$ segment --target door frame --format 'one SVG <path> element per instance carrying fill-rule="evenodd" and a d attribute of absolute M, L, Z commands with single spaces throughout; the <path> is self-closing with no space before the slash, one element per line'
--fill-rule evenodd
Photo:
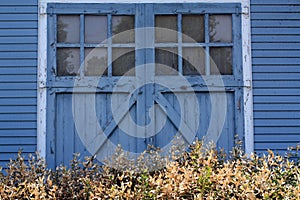
<path fill-rule="evenodd" d="M 47 115 L 55 109 L 55 105 L 50 105 L 52 102 L 47 102 L 47 97 L 48 89 L 46 84 L 47 80 L 47 66 L 48 62 L 47 47 L 48 46 L 47 41 L 48 36 L 47 29 L 47 4 L 50 3 L 112 3 L 110 0 L 39 0 L 38 29 L 38 87 L 37 110 L 37 150 L 42 157 L 46 158 L 47 146 L 47 127 L 51 126 L 47 122 Z M 250 15 L 250 0 L 172 0 L 167 0 L 163 3 L 241 3 L 242 12 L 241 16 L 242 24 L 241 30 L 242 36 L 242 50 L 243 84 L 243 99 L 244 131 L 244 135 L 245 153 L 250 155 L 254 150 L 254 139 L 253 116 L 253 107 L 252 82 L 251 46 Z M 144 1 L 138 0 L 116 0 L 114 3 L 158 3 L 154 0 L 148 0 Z"/>

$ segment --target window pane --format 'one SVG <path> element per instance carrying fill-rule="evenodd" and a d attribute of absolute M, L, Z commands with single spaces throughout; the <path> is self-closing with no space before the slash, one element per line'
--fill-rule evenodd
<path fill-rule="evenodd" d="M 57 75 L 60 76 L 75 76 L 79 73 L 80 63 L 80 52 L 79 48 L 58 48 L 57 51 Z"/>
<path fill-rule="evenodd" d="M 202 15 L 183 15 L 182 18 L 182 28 L 183 38 L 183 42 L 204 42 L 204 16 Z"/>
<path fill-rule="evenodd" d="M 105 48 L 85 48 L 85 75 L 90 76 L 106 76 L 107 74 L 107 49 Z"/>
<path fill-rule="evenodd" d="M 78 15 L 58 15 L 57 18 L 57 42 L 62 43 L 79 43 L 80 33 L 80 19 Z"/>
<path fill-rule="evenodd" d="M 134 76 L 135 74 L 134 68 L 135 66 L 135 49 L 133 48 L 113 48 L 112 51 L 113 62 L 112 65 L 112 75 L 115 76 L 121 76 L 126 74 L 128 76 Z"/>
<path fill-rule="evenodd" d="M 232 48 L 230 47 L 214 47 L 210 48 L 210 55 L 213 62 L 211 60 L 211 74 L 219 74 L 220 73 L 222 75 L 232 75 Z M 214 64 L 215 62 L 215 66 Z M 219 73 L 218 72 L 219 70 Z"/>
<path fill-rule="evenodd" d="M 205 74 L 205 51 L 201 48 L 183 48 L 182 55 L 183 53 L 183 74 L 186 75 L 194 75 Z"/>
<path fill-rule="evenodd" d="M 113 16 L 112 19 L 112 29 L 113 37 L 112 39 L 113 43 L 134 43 L 134 16 Z M 122 32 L 126 31 L 125 33 Z M 124 34 L 122 34 L 119 33 L 123 33 Z M 120 35 L 116 35 L 118 34 L 120 34 Z"/>
<path fill-rule="evenodd" d="M 85 16 L 85 42 L 88 43 L 100 43 L 105 40 L 107 39 L 107 17 L 105 16 L 96 16 L 89 15 Z"/>
<path fill-rule="evenodd" d="M 159 16 L 159 15 L 155 17 L 155 24 L 156 28 L 155 35 L 155 42 L 163 43 L 164 42 L 177 42 L 177 16 L 175 15 L 163 15 Z M 170 29 L 170 30 L 159 29 L 161 28 Z"/>
<path fill-rule="evenodd" d="M 173 70 L 178 70 L 178 57 L 177 48 L 156 48 L 155 51 L 155 56 L 156 70 L 155 70 L 157 75 L 174 75 L 178 74 Z"/>
<path fill-rule="evenodd" d="M 209 20 L 209 26 L 210 41 L 213 42 L 231 42 L 232 40 L 232 16 L 230 15 L 210 15 Z"/>

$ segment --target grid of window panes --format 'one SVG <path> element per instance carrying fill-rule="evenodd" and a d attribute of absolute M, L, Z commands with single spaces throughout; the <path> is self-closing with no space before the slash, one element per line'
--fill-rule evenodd
<path fill-rule="evenodd" d="M 78 75 L 87 76 L 111 76 L 134 75 L 134 70 L 129 70 L 135 67 L 135 46 L 134 23 L 134 15 L 84 15 L 57 15 L 56 18 L 57 25 L 56 36 L 56 60 L 57 76 L 74 76 Z"/>
<path fill-rule="evenodd" d="M 172 75 L 175 70 L 182 74 L 185 75 L 213 75 L 217 74 L 226 75 L 232 75 L 233 73 L 232 53 L 233 49 L 232 22 L 232 14 L 178 14 L 174 15 L 155 15 L 155 26 L 160 28 L 156 29 L 155 38 L 155 52 L 156 74 L 159 75 Z M 167 68 L 159 68 L 160 63 L 174 69 L 174 70 L 167 70 Z M 165 31 L 166 29 L 172 30 L 174 31 Z"/>
<path fill-rule="evenodd" d="M 135 75 L 135 36 L 134 32 L 135 24 L 135 19 L 134 15 L 97 15 L 80 14 L 76 15 L 56 15 L 56 62 L 57 76 L 109 76 Z M 155 15 L 155 26 L 159 28 L 155 32 L 155 51 L 156 75 L 174 75 L 178 72 L 184 75 L 214 75 L 219 73 L 223 75 L 233 75 L 233 53 L 232 14 L 171 14 L 167 15 Z M 160 68 L 158 64 L 165 65 L 175 70 L 169 70 L 166 68 Z M 166 32 L 165 29 L 172 30 Z"/>

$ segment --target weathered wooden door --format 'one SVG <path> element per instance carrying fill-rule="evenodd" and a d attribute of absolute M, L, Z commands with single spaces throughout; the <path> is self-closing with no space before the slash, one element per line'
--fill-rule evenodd
<path fill-rule="evenodd" d="M 48 4 L 48 25 L 49 29 L 48 64 L 47 159 L 49 165 L 67 164 L 75 152 L 79 152 L 82 156 L 96 154 L 100 161 L 112 153 L 118 145 L 134 156 L 147 149 L 148 144 L 167 150 L 178 138 L 186 144 L 191 143 L 197 136 L 200 140 L 204 135 L 206 143 L 212 140 L 227 151 L 234 145 L 234 135 L 239 134 L 242 138 L 243 130 L 242 109 L 242 89 L 241 42 L 239 4 Z"/>

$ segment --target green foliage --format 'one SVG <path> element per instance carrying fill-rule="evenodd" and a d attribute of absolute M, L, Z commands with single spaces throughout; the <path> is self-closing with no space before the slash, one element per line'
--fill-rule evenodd
<path fill-rule="evenodd" d="M 141 166 L 140 171 L 134 170 L 130 167 L 125 168 L 111 168 L 107 166 L 100 166 L 94 161 L 94 157 L 87 158 L 83 161 L 78 160 L 79 155 L 74 155 L 74 159 L 70 163 L 70 167 L 59 166 L 54 171 L 46 168 L 45 161 L 37 156 L 30 156 L 27 163 L 19 152 L 17 159 L 11 160 L 5 173 L 0 173 L 0 199 L 300 199 L 300 161 L 293 161 L 287 157 L 276 155 L 271 151 L 266 155 L 260 157 L 256 155 L 246 156 L 241 149 L 241 145 L 236 146 L 232 151 L 230 158 L 225 158 L 226 154 L 212 147 L 204 149 L 199 141 L 191 146 L 191 150 L 175 160 L 166 162 L 165 167 L 155 171 L 151 170 L 145 166 Z M 138 158 L 143 162 L 156 163 L 160 160 L 166 161 L 152 150 L 148 153 L 142 154 L 146 159 Z M 119 150 L 112 160 L 121 166 L 128 163 L 132 165 L 124 153 Z M 298 151 L 299 147 L 291 149 Z"/>

